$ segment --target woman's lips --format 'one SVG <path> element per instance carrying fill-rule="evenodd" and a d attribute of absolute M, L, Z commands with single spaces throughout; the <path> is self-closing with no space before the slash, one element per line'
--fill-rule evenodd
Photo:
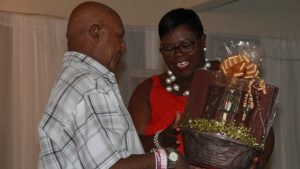
<path fill-rule="evenodd" d="M 181 70 L 185 70 L 189 67 L 190 63 L 189 61 L 181 61 L 183 62 L 178 62 L 176 65 L 177 69 L 183 71 Z"/>

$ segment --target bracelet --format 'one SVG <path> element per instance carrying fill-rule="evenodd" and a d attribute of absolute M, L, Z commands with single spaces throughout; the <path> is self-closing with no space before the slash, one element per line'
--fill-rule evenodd
<path fill-rule="evenodd" d="M 163 149 L 158 149 L 159 154 L 161 159 L 160 158 L 161 164 L 161 169 L 167 169 L 168 164 L 166 163 L 168 162 L 167 159 L 167 154 L 165 150 Z"/>
<path fill-rule="evenodd" d="M 155 156 L 155 169 L 161 169 L 161 162 L 159 152 L 155 150 L 153 150 L 153 152 Z"/>
<path fill-rule="evenodd" d="M 160 131 L 156 132 L 153 138 L 153 140 L 154 144 L 157 149 L 161 149 L 162 147 L 159 142 L 158 140 L 159 134 L 164 130 L 158 130 Z"/>
<path fill-rule="evenodd" d="M 156 169 L 167 169 L 168 167 L 167 152 L 163 149 L 152 149 L 152 152 L 154 152 L 156 165 Z"/>

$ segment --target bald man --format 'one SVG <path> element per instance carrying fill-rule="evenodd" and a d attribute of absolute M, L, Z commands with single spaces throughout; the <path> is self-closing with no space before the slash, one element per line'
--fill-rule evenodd
<path fill-rule="evenodd" d="M 111 168 L 126 169 L 158 169 L 173 168 L 184 169 L 189 167 L 184 158 L 173 149 L 157 149 L 151 153 L 145 154 L 129 114 L 121 98 L 114 74 L 121 57 L 125 50 L 125 45 L 123 41 L 124 29 L 120 16 L 112 9 L 105 5 L 95 2 L 86 2 L 77 6 L 73 11 L 70 16 L 67 28 L 68 52 L 65 53 L 63 66 L 60 72 L 53 88 L 45 111 L 39 125 L 39 130 L 41 150 L 39 164 L 39 169 L 103 169 Z"/>

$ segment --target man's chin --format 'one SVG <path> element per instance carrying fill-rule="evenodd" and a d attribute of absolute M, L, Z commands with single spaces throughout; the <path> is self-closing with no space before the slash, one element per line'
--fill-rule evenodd
<path fill-rule="evenodd" d="M 111 64 L 109 68 L 108 68 L 111 72 L 115 73 L 120 69 L 119 62 L 117 63 Z"/>

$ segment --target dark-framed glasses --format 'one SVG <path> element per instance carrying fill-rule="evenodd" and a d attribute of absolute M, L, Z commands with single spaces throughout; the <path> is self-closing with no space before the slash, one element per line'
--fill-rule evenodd
<path fill-rule="evenodd" d="M 201 35 L 196 38 L 197 39 L 191 40 L 186 40 L 182 41 L 179 45 L 175 46 L 162 46 L 161 44 L 160 51 L 164 56 L 174 56 L 176 53 L 177 48 L 181 53 L 186 54 L 194 50 L 194 45 L 195 41 L 197 41 L 201 36 Z"/>

